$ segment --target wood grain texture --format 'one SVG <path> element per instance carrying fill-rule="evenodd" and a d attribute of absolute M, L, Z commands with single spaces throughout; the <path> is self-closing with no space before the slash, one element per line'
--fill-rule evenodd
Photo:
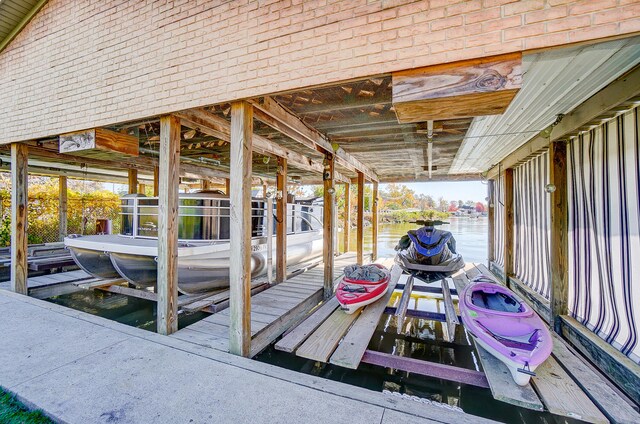
<path fill-rule="evenodd" d="M 134 194 L 138 193 L 138 174 L 137 169 L 128 169 L 128 194 Z"/>
<path fill-rule="evenodd" d="M 162 116 L 160 120 L 159 183 L 158 214 L 158 248 L 157 271 L 157 291 L 158 295 L 157 310 L 157 327 L 158 333 L 166 335 L 176 332 L 178 328 L 178 273 L 177 269 L 178 261 L 178 219 L 179 197 L 180 120 L 174 116 Z"/>
<path fill-rule="evenodd" d="M 359 310 L 352 314 L 347 314 L 338 308 L 300 347 L 296 353 L 299 356 L 316 361 L 326 363 L 342 338 L 359 315 L 361 311 Z"/>
<path fill-rule="evenodd" d="M 605 424 L 609 422 L 608 420 L 600 411 L 553 357 L 550 357 L 536 369 L 536 376 L 532 377 L 532 383 L 547 409 L 553 414 L 594 423 Z"/>
<path fill-rule="evenodd" d="M 10 227 L 11 239 L 11 267 L 10 271 L 11 289 L 14 292 L 26 295 L 28 291 L 27 279 L 28 273 L 27 233 L 28 191 L 28 148 L 25 144 L 13 143 L 11 147 L 11 223 Z"/>
<path fill-rule="evenodd" d="M 358 171 L 358 175 L 357 208 L 357 213 L 356 228 L 357 238 L 356 242 L 357 264 L 362 265 L 364 262 L 364 185 L 365 183 L 364 174 Z"/>
<path fill-rule="evenodd" d="M 505 282 L 508 282 L 508 278 L 513 275 L 514 257 L 514 196 L 513 173 L 513 168 L 505 169 L 504 184 L 504 256 L 504 272 L 506 280 Z"/>
<path fill-rule="evenodd" d="M 230 251 L 232 252 L 230 260 L 230 311 L 229 353 L 248 357 L 251 353 L 251 185 L 252 161 L 253 109 L 247 102 L 236 102 L 231 104 L 231 142 L 230 165 L 231 188 L 230 203 Z"/>
<path fill-rule="evenodd" d="M 378 233 L 379 229 L 378 204 L 378 182 L 374 181 L 373 183 L 372 198 L 372 261 L 376 261 L 378 256 Z"/>
<path fill-rule="evenodd" d="M 330 299 L 333 295 L 334 269 L 335 243 L 335 207 L 336 201 L 334 181 L 335 156 L 328 154 L 325 158 L 325 168 L 323 176 L 323 202 L 324 206 L 323 213 L 323 254 L 324 274 L 323 279 L 324 295 L 324 299 Z"/>
<path fill-rule="evenodd" d="M 453 282 L 451 278 L 445 278 L 441 280 L 443 297 L 444 301 L 445 308 L 446 326 L 446 331 L 442 331 L 446 339 L 445 341 L 452 342 L 455 340 L 455 335 L 456 325 L 460 324 L 453 302 L 450 289 L 450 282 L 452 285 Z"/>
<path fill-rule="evenodd" d="M 549 157 L 550 165 L 550 183 L 555 186 L 555 191 L 551 193 L 550 212 L 551 227 L 550 236 L 550 269 L 551 297 L 550 301 L 553 327 L 557 334 L 561 332 L 561 323 L 560 316 L 568 314 L 568 295 L 569 279 L 567 254 L 568 250 L 568 208 L 566 143 L 560 141 L 551 144 Z"/>
<path fill-rule="evenodd" d="M 286 244 L 287 218 L 286 214 L 287 210 L 287 174 L 288 166 L 286 158 L 278 157 L 277 161 L 276 186 L 277 193 L 282 194 L 276 198 L 276 283 L 283 283 L 286 279 Z"/>
<path fill-rule="evenodd" d="M 68 195 L 68 191 L 67 176 L 59 176 L 59 207 L 58 211 L 59 227 L 59 241 L 63 241 L 67 234 L 67 229 Z"/>
<path fill-rule="evenodd" d="M 275 346 L 275 349 L 291 353 L 295 351 L 307 338 L 311 334 L 338 308 L 339 304 L 336 298 L 334 297 L 328 300 L 311 315 L 307 318 L 299 325 L 288 334 L 281 339 Z"/>
<path fill-rule="evenodd" d="M 153 170 L 153 196 L 156 197 L 159 195 L 159 167 L 154 165 Z"/>
<path fill-rule="evenodd" d="M 398 266 L 394 265 L 391 271 L 391 275 L 387 291 L 383 297 L 374 303 L 366 306 L 358 318 L 330 358 L 330 363 L 352 369 L 357 369 L 380 320 L 380 318 L 393 294 L 394 289 L 402 273 L 402 269 Z"/>
<path fill-rule="evenodd" d="M 398 318 L 398 322 L 402 322 L 406 315 L 411 297 L 412 292 L 415 279 L 413 275 L 406 276 L 406 275 L 402 277 L 407 279 L 404 282 L 404 288 L 401 296 L 398 302 L 397 308 L 395 314 Z"/>
<path fill-rule="evenodd" d="M 98 158 L 103 157 L 117 157 L 117 155 L 138 156 L 139 152 L 139 143 L 137 137 L 124 133 L 107 130 L 103 128 L 95 128 L 88 130 L 65 134 L 59 137 L 59 152 L 81 156 L 94 157 Z"/>
<path fill-rule="evenodd" d="M 351 183 L 344 183 L 344 198 L 343 221 L 343 253 L 349 252 L 350 247 L 351 221 Z"/>
<path fill-rule="evenodd" d="M 231 179 L 227 178 L 225 180 L 225 193 L 228 197 L 230 194 L 230 189 L 231 191 L 230 184 L 230 180 Z"/>
<path fill-rule="evenodd" d="M 499 114 L 504 111 L 522 85 L 521 53 L 515 53 L 506 55 L 477 59 L 392 73 L 392 92 L 393 102 L 399 122 L 405 123 Z"/>

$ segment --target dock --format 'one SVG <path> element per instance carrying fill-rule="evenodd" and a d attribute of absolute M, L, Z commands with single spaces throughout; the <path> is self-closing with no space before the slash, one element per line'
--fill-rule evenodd
<path fill-rule="evenodd" d="M 383 312 L 392 313 L 401 317 L 422 316 L 418 312 L 408 309 L 413 277 L 402 273 L 398 266 L 393 266 L 389 292 L 384 299 L 366 307 L 359 313 L 348 315 L 339 310 L 335 298 L 330 299 L 305 320 L 276 343 L 275 348 L 304 358 L 357 370 L 360 363 L 367 363 L 490 389 L 495 399 L 520 407 L 538 411 L 547 411 L 560 416 L 596 423 L 621 422 L 639 422 L 640 415 L 612 389 L 602 376 L 597 375 L 565 342 L 554 334 L 554 354 L 537 369 L 531 384 L 523 387 L 516 385 L 505 365 L 477 345 L 473 345 L 482 368 L 474 370 L 389 354 L 367 349 Z M 468 264 L 464 270 L 441 282 L 442 289 L 435 287 L 422 287 L 418 290 L 443 294 L 445 314 L 427 313 L 423 316 L 443 322 L 444 342 L 452 343 L 456 325 L 462 325 L 458 319 L 457 306 L 453 300 L 473 278 L 482 275 L 493 279 L 496 284 L 500 284 L 484 265 Z M 387 305 L 395 288 L 404 291 L 396 305 Z"/>
<path fill-rule="evenodd" d="M 427 404 L 265 364 L 171 337 L 164 336 L 33 298 L 19 295 L 0 289 L 0 331 L 4 337 L 0 350 L 0 385 L 16 394 L 19 400 L 33 408 L 39 408 L 56 421 L 74 423 L 101 422 L 283 422 L 308 422 L 332 424 L 343 421 L 345 408 L 350 409 L 349 421 L 356 424 L 381 423 L 487 423 L 491 421 L 435 404 Z M 34 326 L 33 321 L 48 325 Z"/>

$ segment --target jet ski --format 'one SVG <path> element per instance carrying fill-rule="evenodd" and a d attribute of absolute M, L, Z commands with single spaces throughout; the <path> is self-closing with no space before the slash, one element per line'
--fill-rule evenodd
<path fill-rule="evenodd" d="M 401 238 L 395 249 L 398 252 L 394 261 L 406 272 L 412 274 L 427 282 L 439 280 L 451 275 L 465 266 L 462 256 L 456 252 L 456 242 L 451 232 L 436 229 L 435 226 L 446 224 L 448 222 L 427 220 L 419 220 L 414 223 L 423 226 L 416 230 L 411 230 Z"/>

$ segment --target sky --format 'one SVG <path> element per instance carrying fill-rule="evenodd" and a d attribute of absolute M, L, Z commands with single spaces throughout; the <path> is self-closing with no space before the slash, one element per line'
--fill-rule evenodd
<path fill-rule="evenodd" d="M 466 181 L 462 182 L 436 182 L 414 183 L 403 183 L 408 187 L 413 190 L 418 194 L 431 195 L 436 201 L 440 196 L 447 200 L 461 200 L 466 201 L 471 200 L 477 202 L 486 202 L 487 192 L 487 187 L 486 183 L 475 181 Z M 386 185 L 381 184 L 380 190 Z"/>

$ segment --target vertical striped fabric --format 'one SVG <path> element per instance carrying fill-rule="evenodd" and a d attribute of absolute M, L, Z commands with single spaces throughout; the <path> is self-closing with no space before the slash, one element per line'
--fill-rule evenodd
<path fill-rule="evenodd" d="M 636 362 L 640 362 L 640 344 L 637 339 L 640 322 L 640 154 L 638 108 L 605 123 L 571 140 L 568 146 L 569 220 L 569 308 L 572 315 L 606 341 Z"/>
<path fill-rule="evenodd" d="M 494 189 L 494 244 L 493 261 L 503 269 L 504 269 L 504 222 L 505 218 L 504 197 L 504 174 L 500 174 L 499 178 L 495 180 Z"/>
<path fill-rule="evenodd" d="M 548 300 L 550 299 L 550 274 L 549 255 L 550 233 L 550 195 L 545 191 L 545 187 L 549 182 L 549 153 L 546 151 L 514 169 L 514 272 L 517 278 Z"/>

